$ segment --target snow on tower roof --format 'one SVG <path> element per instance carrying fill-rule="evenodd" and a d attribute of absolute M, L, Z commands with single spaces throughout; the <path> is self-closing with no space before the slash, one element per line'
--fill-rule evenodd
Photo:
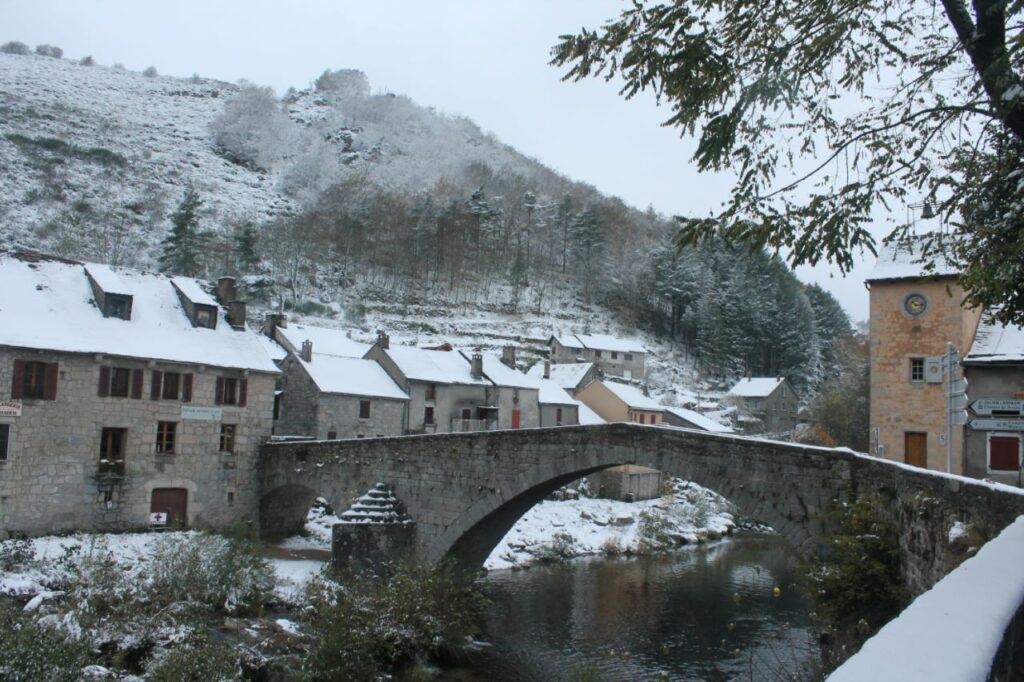
<path fill-rule="evenodd" d="M 393 345 L 384 351 L 408 380 L 447 384 L 472 384 L 487 385 L 491 383 L 486 377 L 474 377 L 471 372 L 471 364 L 457 351 L 440 351 Z"/>
<path fill-rule="evenodd" d="M 629 407 L 637 409 L 661 411 L 664 407 L 652 398 L 646 395 L 639 389 L 632 386 L 611 381 L 600 382 L 620 399 Z"/>
<path fill-rule="evenodd" d="M 784 377 L 746 377 L 741 379 L 729 390 L 727 395 L 741 397 L 766 397 L 770 395 L 785 381 Z"/>
<path fill-rule="evenodd" d="M 307 362 L 297 355 L 296 357 L 322 393 L 349 395 L 398 400 L 408 400 L 409 396 L 399 387 L 376 361 L 367 359 L 344 357 L 314 353 L 312 362 Z"/>
<path fill-rule="evenodd" d="M 289 323 L 287 327 L 278 327 L 277 332 L 296 352 L 300 351 L 305 340 L 313 343 L 313 352 L 337 356 L 355 358 L 362 358 L 371 346 L 367 344 L 356 342 L 349 338 L 346 332 L 342 330 L 315 326 Z"/>
<path fill-rule="evenodd" d="M 665 407 L 664 410 L 671 413 L 684 420 L 692 424 L 697 428 L 710 432 L 725 433 L 732 433 L 733 429 L 718 422 L 697 412 L 683 408 L 677 407 Z"/>
<path fill-rule="evenodd" d="M 867 278 L 867 282 L 888 280 L 915 279 L 930 277 L 959 276 L 959 270 L 947 261 L 941 253 L 934 256 L 935 264 L 934 269 L 926 269 L 926 263 L 922 261 L 922 255 L 926 240 L 932 238 L 932 235 L 924 235 L 881 245 L 875 266 Z"/>
<path fill-rule="evenodd" d="M 226 322 L 213 329 L 193 327 L 168 276 L 106 266 L 122 282 L 124 294 L 134 296 L 131 320 L 105 316 L 93 303 L 93 292 L 83 263 L 35 254 L 0 253 L 0 345 L 79 353 L 94 353 L 278 373 L 277 369 L 254 332 L 233 330 Z M 200 288 L 195 280 L 177 277 L 188 287 Z"/>
<path fill-rule="evenodd" d="M 982 318 L 969 352 L 964 359 L 964 364 L 978 364 L 1012 362 L 1024 362 L 1024 331 L 1021 327 L 1004 325 L 995 321 L 990 314 L 986 313 Z"/>

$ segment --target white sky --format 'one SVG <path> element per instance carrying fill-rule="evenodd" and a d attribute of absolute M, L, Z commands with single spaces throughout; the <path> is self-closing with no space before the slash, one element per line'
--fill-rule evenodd
<path fill-rule="evenodd" d="M 708 215 L 728 196 L 729 177 L 698 175 L 690 161 L 694 144 L 659 124 L 669 116 L 668 109 L 657 107 L 652 96 L 624 101 L 613 84 L 598 80 L 576 83 L 560 82 L 560 70 L 546 65 L 558 35 L 599 26 L 624 8 L 622 0 L 335 0 L 247 1 L 219 0 L 0 0 L 0 42 L 19 40 L 33 46 L 44 42 L 61 47 L 68 58 L 92 55 L 101 64 L 121 63 L 135 71 L 154 65 L 161 74 L 184 77 L 194 74 L 234 82 L 242 78 L 283 92 L 289 87 L 305 88 L 325 69 L 353 68 L 365 71 L 374 90 L 407 94 L 417 103 L 468 117 L 506 143 L 575 180 L 584 181 L 643 210 L 650 206 L 662 214 Z M 874 260 L 871 256 L 844 280 L 825 266 L 797 270 L 803 280 L 818 282 L 836 296 L 855 320 L 867 319 L 867 293 L 862 284 Z"/>

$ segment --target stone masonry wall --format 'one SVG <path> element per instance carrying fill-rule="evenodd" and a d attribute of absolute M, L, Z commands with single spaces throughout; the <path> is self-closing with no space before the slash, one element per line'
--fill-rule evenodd
<path fill-rule="evenodd" d="M 181 400 L 151 400 L 152 370 L 194 373 L 192 407 L 213 407 L 216 376 L 242 376 L 241 372 L 146 361 L 12 349 L 0 347 L 0 395 L 10 398 L 14 359 L 59 363 L 56 401 L 23 399 L 21 416 L 0 418 L 11 426 L 11 441 L 7 460 L 0 464 L 0 535 L 12 533 L 38 534 L 76 530 L 116 530 L 146 526 L 149 522 L 150 498 L 153 488 L 183 488 L 188 491 L 187 512 L 191 524 L 224 527 L 256 518 L 258 495 L 255 467 L 258 450 L 269 435 L 272 423 L 274 375 L 249 373 L 246 407 L 223 405 L 223 422 L 183 420 Z M 144 370 L 142 399 L 97 396 L 100 365 Z M 124 477 L 106 478 L 98 475 L 101 431 L 103 427 L 127 428 Z M 177 421 L 175 453 L 156 454 L 157 421 Z M 220 423 L 237 424 L 235 453 L 220 452 Z"/>

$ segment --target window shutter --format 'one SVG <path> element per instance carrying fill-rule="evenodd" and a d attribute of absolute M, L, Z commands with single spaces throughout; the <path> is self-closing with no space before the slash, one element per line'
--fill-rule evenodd
<path fill-rule="evenodd" d="M 134 399 L 141 399 L 143 395 L 143 390 L 144 370 L 140 369 L 132 369 L 132 386 L 131 397 Z"/>
<path fill-rule="evenodd" d="M 151 400 L 159 400 L 161 395 L 162 381 L 162 372 L 159 370 L 152 370 L 151 377 Z"/>
<path fill-rule="evenodd" d="M 237 404 L 242 407 L 246 406 L 247 400 L 247 379 L 242 378 L 239 382 L 238 387 L 238 400 Z"/>
<path fill-rule="evenodd" d="M 45 367 L 44 378 L 44 400 L 56 400 L 57 393 L 58 373 L 58 363 L 47 363 Z"/>
<path fill-rule="evenodd" d="M 224 377 L 217 377 L 215 387 L 215 404 L 220 405 L 223 403 L 224 389 Z"/>
<path fill-rule="evenodd" d="M 109 395 L 110 383 L 110 378 L 111 372 L 110 367 L 105 366 L 101 366 L 99 370 L 99 375 L 98 396 L 105 397 Z"/>
<path fill-rule="evenodd" d="M 22 398 L 23 392 L 25 366 L 23 360 L 14 360 L 11 394 L 12 399 L 18 399 Z"/>
<path fill-rule="evenodd" d="M 187 403 L 192 401 L 193 377 L 193 373 L 183 374 L 182 396 L 181 401 Z"/>

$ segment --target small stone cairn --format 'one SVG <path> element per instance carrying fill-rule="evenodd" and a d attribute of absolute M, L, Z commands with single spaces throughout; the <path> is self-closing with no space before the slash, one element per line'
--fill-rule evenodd
<path fill-rule="evenodd" d="M 359 573 L 366 572 L 387 573 L 389 565 L 413 558 L 416 532 L 416 525 L 409 517 L 400 501 L 394 496 L 389 486 L 379 482 L 363 495 L 356 498 L 350 508 L 339 515 L 340 521 L 332 528 L 332 553 L 334 566 L 337 570 Z"/>

